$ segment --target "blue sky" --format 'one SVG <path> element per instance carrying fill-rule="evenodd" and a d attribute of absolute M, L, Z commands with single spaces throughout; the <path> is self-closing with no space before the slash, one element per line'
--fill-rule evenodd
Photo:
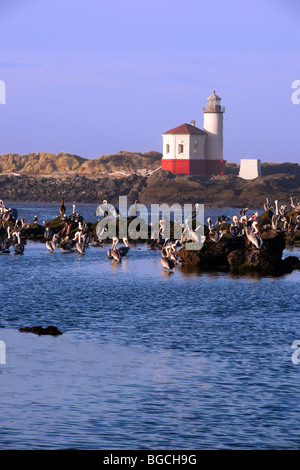
<path fill-rule="evenodd" d="M 259 158 L 263 161 L 284 162 L 300 162 L 300 106 L 292 103 L 292 82 L 300 78 L 300 31 L 299 24 L 300 4 L 295 0 L 228 0 L 202 1 L 154 0 L 147 2 L 133 0 L 108 2 L 100 0 L 0 0 L 0 79 L 6 82 L 6 105 L 0 105 L 1 140 L 0 153 L 58 152 L 63 151 L 90 158 L 123 150 L 143 152 L 151 150 L 162 151 L 162 133 L 176 126 L 194 119 L 198 127 L 203 128 L 202 107 L 214 89 L 221 98 L 226 110 L 224 117 L 224 158 L 228 161 L 239 162 L 240 158 Z"/>

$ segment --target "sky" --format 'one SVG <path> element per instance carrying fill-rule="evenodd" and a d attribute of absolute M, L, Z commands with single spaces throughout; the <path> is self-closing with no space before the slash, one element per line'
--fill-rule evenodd
<path fill-rule="evenodd" d="M 95 158 L 124 150 L 133 152 L 162 151 L 162 133 L 179 125 L 195 120 L 197 127 L 203 128 L 202 107 L 206 105 L 206 99 L 215 89 L 225 107 L 224 122 L 224 160 L 239 163 L 241 158 L 259 158 L 263 162 L 300 162 L 300 104 L 292 103 L 292 83 L 300 78 L 300 2 L 296 0 L 191 0 L 187 2 L 176 0 L 154 0 L 147 2 L 134 0 L 107 2 L 100 0 L 0 0 L 0 79 L 6 85 L 6 104 L 0 104 L 1 143 L 0 154 L 42 152 L 56 153 L 69 152 L 87 158 Z"/>

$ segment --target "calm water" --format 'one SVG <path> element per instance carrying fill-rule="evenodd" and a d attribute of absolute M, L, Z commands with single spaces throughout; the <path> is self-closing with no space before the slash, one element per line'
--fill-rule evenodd
<path fill-rule="evenodd" d="M 26 245 L 24 256 L 4 255 L 0 256 L 1 280 L 0 340 L 6 343 L 6 364 L 0 365 L 1 406 L 0 421 L 0 449 L 7 449 L 248 449 L 300 449 L 300 365 L 293 365 L 291 343 L 300 338 L 299 271 L 276 279 L 268 278 L 233 277 L 226 274 L 203 274 L 178 268 L 172 276 L 163 272 L 159 252 L 149 251 L 144 245 L 133 247 L 130 255 L 119 266 L 107 259 L 106 248 L 88 248 L 84 255 L 60 252 L 48 253 L 43 244 L 31 242 Z M 30 217 L 36 214 L 44 221 L 58 214 L 56 206 L 19 203 L 20 215 Z M 56 325 L 64 334 L 58 337 L 40 336 L 19 332 L 18 327 Z M 82 212 L 90 221 L 96 205 L 83 205 Z M 294 250 L 292 254 L 300 255 L 300 250 Z"/>

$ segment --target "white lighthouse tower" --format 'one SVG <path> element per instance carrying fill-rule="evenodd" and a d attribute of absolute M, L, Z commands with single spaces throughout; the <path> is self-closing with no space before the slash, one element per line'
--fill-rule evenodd
<path fill-rule="evenodd" d="M 207 106 L 203 107 L 204 121 L 203 129 L 207 133 L 206 152 L 206 169 L 208 174 L 223 174 L 225 167 L 223 159 L 223 114 L 225 111 L 225 107 L 221 105 L 221 99 L 215 92 L 207 98 Z"/>

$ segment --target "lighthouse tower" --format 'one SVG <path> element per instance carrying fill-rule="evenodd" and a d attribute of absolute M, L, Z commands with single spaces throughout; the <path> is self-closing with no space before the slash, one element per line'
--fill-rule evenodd
<path fill-rule="evenodd" d="M 224 106 L 221 106 L 221 99 L 214 91 L 212 95 L 207 98 L 207 106 L 203 107 L 204 119 L 203 129 L 207 133 L 206 152 L 206 174 L 224 174 L 225 170 L 225 164 L 223 160 L 223 114 L 225 110 Z"/>

